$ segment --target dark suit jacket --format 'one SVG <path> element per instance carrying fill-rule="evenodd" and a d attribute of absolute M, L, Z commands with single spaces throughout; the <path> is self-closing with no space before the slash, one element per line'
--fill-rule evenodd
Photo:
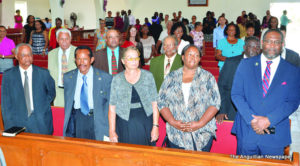
<path fill-rule="evenodd" d="M 26 127 L 27 129 L 25 132 L 37 133 L 42 134 L 53 134 L 53 127 L 51 106 L 50 105 L 53 100 L 55 96 L 55 83 L 48 70 L 32 65 L 32 91 L 34 110 L 28 118 L 28 116 L 24 92 L 19 66 L 14 67 L 8 70 L 3 74 L 2 87 L 2 98 L 1 105 L 2 113 L 4 124 L 5 130 L 13 126 L 17 126 Z"/>
<path fill-rule="evenodd" d="M 218 114 L 227 114 L 228 118 L 228 120 L 234 120 L 236 113 L 237 110 L 236 109 L 231 99 L 231 90 L 234 76 L 237 68 L 240 62 L 243 58 L 243 55 L 240 55 L 238 56 L 227 58 L 221 71 L 220 74 L 218 81 L 218 85 L 221 97 L 221 103 L 220 112 L 219 110 Z"/>
<path fill-rule="evenodd" d="M 165 54 L 161 55 L 152 59 L 150 62 L 150 72 L 152 73 L 155 80 L 156 85 L 157 89 L 158 92 L 164 80 L 164 64 Z M 174 60 L 170 69 L 170 73 L 171 72 L 180 68 L 181 66 L 182 68 L 182 63 L 181 56 L 178 54 L 174 55 L 176 56 Z"/>
<path fill-rule="evenodd" d="M 294 65 L 298 67 L 300 67 L 300 59 L 299 54 L 295 52 L 292 50 L 285 48 L 286 50 L 286 58 L 285 60 Z"/>
<path fill-rule="evenodd" d="M 94 68 L 93 79 L 93 95 L 92 93 L 94 104 L 94 129 L 96 140 L 103 140 L 104 135 L 109 137 L 108 110 L 110 95 L 110 91 L 112 76 L 105 72 L 98 69 Z M 79 70 L 75 69 L 65 74 L 63 78 L 64 80 L 64 86 L 65 108 L 65 115 L 63 132 L 64 136 L 67 136 L 66 133 L 70 118 L 73 107 L 76 85 L 77 81 L 77 77 Z"/>
<path fill-rule="evenodd" d="M 289 116 L 299 107 L 300 89 L 300 69 L 282 59 L 281 59 L 267 94 L 264 98 L 263 96 L 261 66 L 261 60 L 260 62 L 261 55 L 255 57 L 242 60 L 239 65 L 236 71 L 233 83 L 231 94 L 232 99 L 238 111 L 233 125 L 232 132 L 236 134 L 238 143 L 245 144 L 249 144 L 262 145 L 276 147 L 285 147 L 291 143 L 290 129 Z M 252 115 L 266 116 L 270 122 L 270 127 L 275 127 L 275 134 L 271 134 L 259 135 L 255 133 L 251 126 Z"/>
<path fill-rule="evenodd" d="M 95 59 L 93 65 L 93 67 L 97 68 L 106 72 L 109 73 L 108 61 L 107 54 L 107 48 L 104 48 L 100 50 L 95 52 L 95 56 L 94 54 Z M 119 52 L 118 67 L 118 71 L 117 71 L 118 73 L 123 71 L 124 69 L 124 67 L 121 61 L 121 59 L 124 49 L 120 47 L 119 48 Z"/>

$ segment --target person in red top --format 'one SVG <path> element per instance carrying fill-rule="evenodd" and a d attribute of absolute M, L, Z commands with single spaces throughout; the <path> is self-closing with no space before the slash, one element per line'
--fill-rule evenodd
<path fill-rule="evenodd" d="M 144 66 L 145 64 L 144 62 L 143 47 L 142 43 L 140 41 L 140 36 L 136 27 L 134 26 L 129 26 L 129 27 L 126 34 L 126 38 L 125 42 L 121 45 L 122 48 L 126 48 L 130 46 L 136 47 L 139 50 L 140 54 L 140 62 L 141 66 Z"/>
<path fill-rule="evenodd" d="M 60 18 L 56 18 L 55 20 L 56 24 L 56 26 L 50 29 L 49 34 L 49 50 L 55 49 L 56 48 L 59 46 L 57 42 L 56 35 L 56 31 L 62 28 L 62 20 Z"/>

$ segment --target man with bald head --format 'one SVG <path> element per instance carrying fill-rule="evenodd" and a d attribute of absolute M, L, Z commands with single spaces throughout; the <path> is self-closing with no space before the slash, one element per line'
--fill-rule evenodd
<path fill-rule="evenodd" d="M 55 96 L 55 84 L 53 79 L 50 75 L 48 70 L 32 65 L 33 59 L 32 50 L 31 45 L 22 43 L 16 47 L 16 58 L 18 61 L 19 65 L 9 69 L 5 71 L 3 75 L 1 97 L 2 95 L 1 105 L 2 115 L 5 129 L 8 129 L 14 126 L 26 127 L 25 132 L 43 134 L 47 134 L 51 135 L 53 131 L 52 113 L 50 104 L 53 100 Z"/>
<path fill-rule="evenodd" d="M 94 54 L 95 60 L 93 66 L 106 72 L 112 75 L 113 76 L 120 72 L 121 72 L 125 69 L 124 68 L 122 64 L 121 59 L 123 52 L 123 48 L 119 47 L 120 39 L 120 35 L 119 31 L 114 29 L 111 29 L 107 31 L 106 40 L 106 48 L 104 48 L 100 50 L 95 52 L 95 56 Z"/>
<path fill-rule="evenodd" d="M 220 75 L 218 81 L 218 85 L 221 97 L 221 108 L 216 117 L 217 123 L 221 124 L 222 123 L 224 119 L 233 121 L 235 119 L 236 111 L 237 111 L 231 100 L 231 89 L 233 81 L 234 76 L 237 68 L 242 59 L 249 58 L 259 55 L 261 51 L 260 48 L 260 40 L 256 37 L 247 37 L 245 40 L 244 50 L 243 54 L 238 56 L 227 58 L 221 71 L 220 70 Z"/>
<path fill-rule="evenodd" d="M 237 155 L 274 155 L 278 156 L 284 154 L 284 148 L 291 144 L 291 138 L 289 116 L 299 107 L 300 89 L 300 69 L 282 59 L 280 56 L 284 43 L 283 34 L 277 29 L 270 29 L 264 34 L 262 43 L 262 54 L 253 58 L 243 59 L 240 63 L 235 74 L 231 94 L 232 100 L 237 109 L 237 113 L 235 119 L 232 129 L 232 133 L 236 134 L 237 140 Z"/>

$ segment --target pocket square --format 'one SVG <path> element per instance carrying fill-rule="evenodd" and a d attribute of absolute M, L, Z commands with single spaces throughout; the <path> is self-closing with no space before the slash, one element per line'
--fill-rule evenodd
<path fill-rule="evenodd" d="M 282 82 L 281 86 L 282 85 L 286 85 L 287 83 L 286 82 Z"/>

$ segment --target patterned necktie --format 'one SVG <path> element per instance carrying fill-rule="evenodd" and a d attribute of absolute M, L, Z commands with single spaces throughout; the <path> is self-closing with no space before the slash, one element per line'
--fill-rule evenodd
<path fill-rule="evenodd" d="M 24 74 L 25 78 L 24 83 L 24 92 L 26 104 L 27 109 L 28 113 L 28 118 L 31 114 L 31 105 L 30 98 L 29 87 L 28 78 L 27 71 L 25 71 Z"/>
<path fill-rule="evenodd" d="M 111 63 L 112 67 L 111 65 L 112 73 L 113 76 L 117 74 L 117 67 L 116 58 L 113 50 L 112 53 Z"/>
<path fill-rule="evenodd" d="M 83 78 L 83 83 L 81 88 L 80 101 L 81 112 L 85 115 L 87 115 L 89 113 L 88 98 L 88 86 L 86 80 L 87 79 L 86 75 L 83 75 L 82 80 Z"/>
<path fill-rule="evenodd" d="M 168 61 L 167 64 L 165 68 L 164 75 L 167 75 L 169 73 L 170 69 L 170 61 L 171 61 L 168 57 Z"/>
<path fill-rule="evenodd" d="M 61 62 L 61 79 L 63 82 L 63 76 L 68 70 L 68 65 L 67 58 L 64 50 L 63 52 Z"/>
<path fill-rule="evenodd" d="M 270 79 L 271 73 L 270 66 L 272 63 L 272 61 L 266 61 L 267 65 L 266 70 L 265 68 L 265 73 L 264 73 L 262 86 L 263 88 L 263 97 L 265 97 L 269 88 L 270 83 Z"/>

